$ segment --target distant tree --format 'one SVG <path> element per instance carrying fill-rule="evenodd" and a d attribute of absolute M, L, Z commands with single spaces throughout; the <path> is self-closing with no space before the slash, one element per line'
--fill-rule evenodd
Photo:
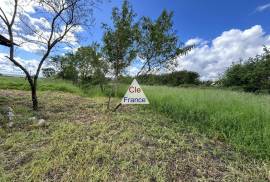
<path fill-rule="evenodd" d="M 103 50 L 104 56 L 105 58 L 111 66 L 112 71 L 113 69 L 113 74 L 116 80 L 117 80 L 122 73 L 123 73 L 124 69 L 130 65 L 132 61 L 136 56 L 136 46 L 135 46 L 138 33 L 138 25 L 134 21 L 135 14 L 131 6 L 127 0 L 124 0 L 121 10 L 117 8 L 113 8 L 112 14 L 113 26 L 112 28 L 105 24 L 104 25 L 105 32 L 103 38 L 103 45 L 104 43 Z"/>
<path fill-rule="evenodd" d="M 78 82 L 79 72 L 77 69 L 77 62 L 73 53 L 68 53 L 63 56 L 58 56 L 52 57 L 50 62 L 54 65 L 57 70 L 57 76 L 63 79 L 69 80 L 74 82 L 72 83 L 76 83 Z"/>
<path fill-rule="evenodd" d="M 188 84 L 197 85 L 200 83 L 199 78 L 199 74 L 195 72 L 189 71 L 179 71 L 175 72 L 172 72 L 172 73 L 156 75 L 152 74 L 139 75 L 137 78 L 140 82 L 140 83 L 150 85 L 163 85 L 178 86 L 184 84 Z"/>
<path fill-rule="evenodd" d="M 44 77 L 49 78 L 55 75 L 56 73 L 55 69 L 51 68 L 43 68 L 42 71 Z"/>
<path fill-rule="evenodd" d="M 221 82 L 224 86 L 229 87 L 235 86 L 243 88 L 245 91 L 254 92 L 258 91 L 267 90 L 270 94 L 270 53 L 269 49 L 265 47 L 264 49 L 264 53 L 262 54 L 244 61 L 241 60 L 240 62 L 232 65 L 226 71 L 221 81 Z"/>
<path fill-rule="evenodd" d="M 98 43 L 93 43 L 92 45 L 84 47 L 80 47 L 76 52 L 72 53 L 65 54 L 64 56 L 58 56 L 52 57 L 51 61 L 52 65 L 57 68 L 57 74 L 60 78 L 70 80 L 74 82 L 79 83 L 83 85 L 90 84 L 95 84 L 93 85 L 99 84 L 103 89 L 103 85 L 106 81 L 105 75 L 106 75 L 108 71 L 108 67 L 100 52 Z"/>
<path fill-rule="evenodd" d="M 90 81 L 95 84 L 99 83 L 104 81 L 104 78 L 107 73 L 108 69 L 108 66 L 103 58 L 99 48 L 100 46 L 96 43 L 94 43 L 90 46 L 86 47 L 82 47 L 77 50 L 75 54 L 75 58 L 77 63 L 79 73 L 79 77 L 81 81 L 85 82 Z"/>
<path fill-rule="evenodd" d="M 100 85 L 101 89 L 104 90 L 103 85 L 104 85 L 106 81 L 106 77 L 105 76 L 108 72 L 108 65 L 106 61 L 102 58 L 102 55 L 100 51 L 100 46 L 96 43 L 94 43 L 90 46 L 86 47 L 82 47 L 77 50 L 75 54 L 75 58 L 76 60 L 79 73 L 79 78 L 82 84 L 87 84 L 89 83 L 95 85 Z"/>
<path fill-rule="evenodd" d="M 196 85 L 200 83 L 199 79 L 200 75 L 199 74 L 195 72 L 189 71 L 183 70 L 185 71 L 172 72 L 172 73 L 167 75 L 167 83 L 173 86 L 178 86 L 182 84 L 191 84 Z"/>
<path fill-rule="evenodd" d="M 37 86 L 37 81 L 43 64 L 55 47 L 72 33 L 76 32 L 80 26 L 89 26 L 92 22 L 91 12 L 95 6 L 95 0 L 34 0 L 30 2 L 39 6 L 35 10 L 37 15 L 45 19 L 48 25 L 41 24 L 33 26 L 29 18 L 30 15 L 24 16 L 23 11 L 19 12 L 19 5 L 21 1 L 15 0 L 9 5 L 13 6 L 13 11 L 10 16 L 10 10 L 3 10 L 0 6 L 0 21 L 2 21 L 5 27 L 0 26 L 7 32 L 9 41 L 13 43 L 15 36 L 18 36 L 26 42 L 33 44 L 41 48 L 42 55 L 40 59 L 36 73 L 32 76 L 26 66 L 25 68 L 16 58 L 15 55 L 14 43 L 10 45 L 8 60 L 10 61 L 24 72 L 31 88 L 33 107 L 34 111 L 38 109 Z M 13 26 L 17 20 L 17 26 L 21 26 L 20 28 Z M 31 38 L 34 34 L 34 38 Z"/>
<path fill-rule="evenodd" d="M 141 21 L 140 27 L 140 31 L 141 35 L 139 41 L 139 57 L 144 61 L 143 65 L 137 75 L 138 77 L 141 73 L 146 74 L 152 71 L 158 71 L 166 69 L 170 70 L 174 69 L 177 65 L 176 58 L 181 55 L 184 55 L 194 47 L 193 45 L 184 47 L 180 46 L 176 32 L 173 28 L 173 21 L 172 23 L 173 12 L 167 12 L 165 9 L 161 14 L 156 21 L 152 21 L 149 17 L 143 17 Z"/>

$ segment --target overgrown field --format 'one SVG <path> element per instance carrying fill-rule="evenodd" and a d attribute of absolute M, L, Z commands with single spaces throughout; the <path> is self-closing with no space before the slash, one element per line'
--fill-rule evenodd
<path fill-rule="evenodd" d="M 151 103 L 150 107 L 155 110 L 166 114 L 177 122 L 182 123 L 191 127 L 196 128 L 202 133 L 204 133 L 212 137 L 227 141 L 239 150 L 243 151 L 248 155 L 269 159 L 270 155 L 270 96 L 262 95 L 256 95 L 244 93 L 228 91 L 208 89 L 198 89 L 194 88 L 190 89 L 161 87 L 143 87 Z"/>
<path fill-rule="evenodd" d="M 231 144 L 235 149 L 252 157 L 269 160 L 270 156 L 270 96 L 266 95 L 258 95 L 214 89 L 181 88 L 177 88 L 158 86 L 143 86 L 144 91 L 150 101 L 150 105 L 145 107 L 151 109 L 155 112 L 162 113 L 166 115 L 181 126 L 186 128 L 190 128 L 208 136 Z M 39 81 L 39 90 L 56 90 L 74 93 L 85 96 L 101 96 L 106 94 L 102 93 L 98 87 L 94 87 L 82 90 L 68 82 L 57 80 L 50 81 L 44 79 Z M 11 78 L 4 78 L 0 77 L 0 88 L 5 88 L 24 89 L 28 86 L 21 87 L 28 84 L 23 79 Z M 127 88 L 127 85 L 120 85 L 117 96 L 122 97 Z"/>
<path fill-rule="evenodd" d="M 69 93 L 46 91 L 39 92 L 41 110 L 35 114 L 31 109 L 30 93 L 26 91 L 6 90 L 0 90 L 0 112 L 7 105 L 12 107 L 16 113 L 15 124 L 12 128 L 0 127 L 0 181 L 105 181 L 267 181 L 269 177 L 269 162 L 250 158 L 236 151 L 229 145 L 216 139 L 210 139 L 192 128 L 188 128 L 172 119 L 144 107 L 130 106 L 123 106 L 116 113 L 106 112 L 106 98 L 88 98 Z M 47 126 L 38 126 L 36 121 L 30 121 L 29 118 L 34 116 L 47 120 Z M 120 99 L 113 99 L 114 106 Z"/>

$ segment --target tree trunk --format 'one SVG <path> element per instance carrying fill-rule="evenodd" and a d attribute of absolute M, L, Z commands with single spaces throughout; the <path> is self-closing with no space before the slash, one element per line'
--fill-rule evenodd
<path fill-rule="evenodd" d="M 38 101 L 36 91 L 36 85 L 34 85 L 32 86 L 31 87 L 32 98 L 33 110 L 36 111 L 38 110 Z"/>

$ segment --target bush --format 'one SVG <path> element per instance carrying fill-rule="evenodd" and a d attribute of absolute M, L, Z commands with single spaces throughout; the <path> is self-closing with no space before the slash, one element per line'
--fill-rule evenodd
<path fill-rule="evenodd" d="M 56 73 L 55 69 L 51 68 L 43 68 L 42 71 L 44 77 L 49 78 L 56 75 Z"/>
<path fill-rule="evenodd" d="M 221 81 L 224 87 L 239 87 L 243 88 L 244 91 L 251 92 L 256 92 L 256 93 L 261 91 L 266 92 L 267 89 L 269 93 L 270 91 L 270 53 L 268 49 L 264 47 L 264 54 L 249 59 L 245 61 L 241 61 L 237 64 L 233 64 L 230 68 L 228 68 L 224 75 L 223 79 Z"/>

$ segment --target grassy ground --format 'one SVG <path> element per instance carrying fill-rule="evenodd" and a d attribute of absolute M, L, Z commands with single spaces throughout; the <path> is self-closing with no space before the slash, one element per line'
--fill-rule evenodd
<path fill-rule="evenodd" d="M 99 86 L 94 86 L 85 88 L 81 88 L 71 83 L 73 82 L 65 80 L 57 79 L 52 79 L 40 78 L 38 81 L 38 88 L 37 86 L 38 91 L 58 91 L 77 94 L 77 95 L 89 97 L 94 97 L 105 96 L 106 94 L 101 92 L 101 90 Z M 29 83 L 28 82 L 25 78 L 13 77 L 0 76 L 0 89 L 6 89 L 23 90 L 30 91 Z M 122 93 L 123 89 L 121 89 L 118 96 L 122 95 Z M 108 92 L 111 90 L 107 87 L 106 92 Z M 126 86 L 123 87 L 126 89 Z"/>
<path fill-rule="evenodd" d="M 61 92 L 39 92 L 41 110 L 35 114 L 31 109 L 30 94 L 24 91 L 0 90 L 0 108 L 7 105 L 13 107 L 16 114 L 15 125 L 12 129 L 4 127 L 0 128 L 0 181 L 85 181 L 89 180 L 96 181 L 224 181 L 268 181 L 270 167 L 268 162 L 246 157 L 230 146 L 216 139 L 210 139 L 192 127 L 186 127 L 175 120 L 142 107 L 130 106 L 121 107 L 119 111 L 115 113 L 106 112 L 105 98 L 88 98 Z M 35 122 L 27 120 L 32 116 L 46 119 L 50 125 L 44 127 L 38 127 Z M 118 100 L 112 101 L 115 105 Z"/>
<path fill-rule="evenodd" d="M 38 80 L 38 90 L 41 91 L 61 91 L 71 93 L 75 93 L 79 95 L 83 95 L 83 91 L 77 87 L 72 84 L 71 82 L 63 80 L 55 79 L 54 80 L 50 79 L 44 79 L 44 78 Z M 0 89 L 7 89 L 26 90 L 30 90 L 29 84 L 25 78 L 12 77 L 8 77 L 0 76 Z"/>
<path fill-rule="evenodd" d="M 54 173 L 56 173 L 56 179 L 78 179 L 85 176 L 100 179 L 129 180 L 149 178 L 155 173 L 153 179 L 167 180 L 174 179 L 212 179 L 217 180 L 236 179 L 249 181 L 261 179 L 266 180 L 269 174 L 270 144 L 270 95 L 256 95 L 244 93 L 212 89 L 176 88 L 157 86 L 143 86 L 144 91 L 150 101 L 150 105 L 137 108 L 120 108 L 128 110 L 109 114 L 105 112 L 105 97 L 110 89 L 106 87 L 106 92 L 102 93 L 98 87 L 81 89 L 66 81 L 41 79 L 38 86 L 39 94 L 41 98 L 41 110 L 37 113 L 32 113 L 29 92 L 10 91 L 10 89 L 29 90 L 27 83 L 23 78 L 0 77 L 0 89 L 9 89 L 1 91 L 0 103 L 4 104 L 11 103 L 16 109 L 19 116 L 16 129 L 10 130 L 6 128 L 0 129 L 1 158 L 7 157 L 1 165 L 0 170 L 7 178 L 19 176 L 31 180 L 55 178 Z M 104 149 L 105 153 L 109 152 L 109 159 L 104 168 L 99 169 L 90 162 L 92 169 L 79 169 L 82 164 L 76 160 L 70 163 L 65 163 L 67 154 L 60 152 L 64 146 L 68 148 L 75 144 L 75 150 L 78 141 L 80 150 L 91 159 L 86 159 L 81 155 L 78 160 L 92 160 L 91 154 L 85 151 L 90 147 L 89 142 L 99 142 L 94 147 L 101 147 L 99 153 L 103 151 L 103 145 L 107 145 L 107 139 L 114 148 Z M 119 166 L 123 163 L 113 163 L 110 157 L 116 155 L 119 145 L 112 142 L 117 141 L 122 142 L 122 132 L 126 138 L 125 149 L 120 149 L 129 151 L 130 155 L 124 161 L 126 168 L 117 169 L 116 173 L 111 171 L 112 166 Z M 154 147 L 149 154 L 147 148 L 134 149 L 139 141 L 150 136 L 154 143 L 159 142 L 163 135 L 170 136 L 168 140 L 161 139 L 162 144 Z M 40 118 L 44 118 L 50 120 L 50 126 L 45 129 L 35 128 L 35 125 L 26 119 L 35 114 Z M 48 176 L 38 167 L 46 161 L 50 165 L 61 165 Z M 137 162 L 137 152 L 144 154 L 142 165 L 135 163 L 136 169 L 131 162 L 135 156 Z M 171 169 L 173 174 L 165 175 L 168 171 L 168 161 L 182 159 Z M 117 96 L 121 97 L 126 91 L 128 85 L 119 85 Z M 90 141 L 97 136 L 92 137 L 92 126 L 98 133 L 98 140 Z M 22 150 L 30 150 L 31 160 L 24 156 Z M 182 169 L 181 165 L 188 168 L 188 172 L 178 174 Z M 9 166 L 16 166 L 22 159 L 26 164 L 19 165 L 18 169 Z M 50 142 L 43 149 L 43 139 Z M 67 174 L 71 170 L 75 173 L 81 170 L 82 174 Z M 212 174 L 208 174 L 214 167 L 219 168 Z M 57 159 L 51 156 L 56 148 Z M 207 160 L 211 161 L 210 166 L 202 164 Z M 153 155 L 155 167 L 153 169 L 151 155 Z M 86 143 L 79 143 L 88 136 Z M 69 165 L 76 166 L 76 169 L 69 169 Z M 69 134 L 69 126 L 73 132 L 77 134 Z M 61 140 L 65 139 L 69 140 L 62 145 Z M 109 128 L 110 124 L 115 125 L 115 129 Z M 147 167 L 152 169 L 148 172 L 144 171 Z M 49 147 L 52 153 L 46 153 Z M 124 131 L 124 127 L 130 130 L 128 132 Z M 34 160 L 31 152 L 35 153 Z M 187 161 L 192 165 L 186 166 Z M 59 90 L 63 93 L 54 93 Z M 71 93 L 76 95 L 64 94 L 64 93 Z M 136 135 L 141 133 L 141 138 Z M 47 90 L 52 92 L 40 92 Z M 110 130 L 118 134 L 112 134 Z M 58 138 L 58 134 L 64 138 Z M 99 139 L 105 137 L 105 141 Z M 38 148 L 36 152 L 35 148 L 36 144 Z M 196 162 L 202 162 L 201 166 Z M 30 170 L 31 175 L 21 173 L 29 173 Z M 88 172 L 94 176 L 88 176 Z M 242 155 L 248 158 L 239 157 Z M 135 150 L 135 154 L 130 151 Z M 243 175 L 248 175 L 245 179 Z"/>
<path fill-rule="evenodd" d="M 149 107 L 158 112 L 164 113 L 176 121 L 198 129 L 201 133 L 205 133 L 209 136 L 224 140 L 232 144 L 238 150 L 245 151 L 247 155 L 251 155 L 260 158 L 270 159 L 270 96 L 266 95 L 256 95 L 238 92 L 208 89 L 201 89 L 191 88 L 187 89 L 181 88 L 155 87 L 144 87 L 144 90 L 148 97 L 151 103 Z"/>
<path fill-rule="evenodd" d="M 143 89 L 150 102 L 149 108 L 155 112 L 162 113 L 185 127 L 190 127 L 197 130 L 201 133 L 206 134 L 207 136 L 221 140 L 231 144 L 238 150 L 252 157 L 269 160 L 270 158 L 270 95 L 256 95 L 248 93 L 217 89 L 182 88 L 159 86 L 143 86 Z M 122 96 L 126 92 L 127 86 L 125 85 L 120 85 L 117 96 Z"/>

